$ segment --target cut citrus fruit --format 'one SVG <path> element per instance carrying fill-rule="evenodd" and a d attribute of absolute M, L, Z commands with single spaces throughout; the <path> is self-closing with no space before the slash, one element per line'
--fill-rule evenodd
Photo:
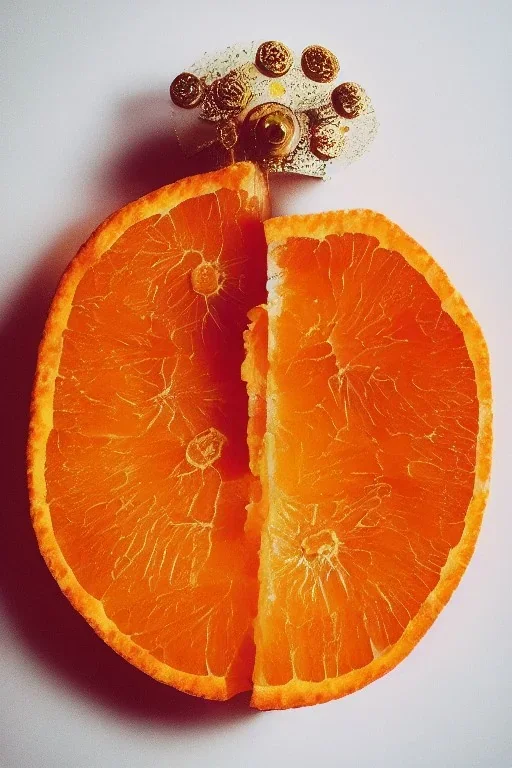
<path fill-rule="evenodd" d="M 265 299 L 265 243 L 261 220 L 267 213 L 267 188 L 262 174 L 252 164 L 243 164 L 168 186 L 124 208 L 100 227 L 77 255 L 61 282 L 48 319 L 39 356 L 29 448 L 30 483 L 33 520 L 42 553 L 65 594 L 112 648 L 154 677 L 195 694 L 220 700 L 250 687 L 254 655 L 252 625 L 257 599 L 257 549 L 245 545 L 244 524 L 253 478 L 248 468 L 246 389 L 239 375 L 244 353 L 242 336 L 249 308 Z"/>
<path fill-rule="evenodd" d="M 40 350 L 33 400 L 28 456 L 32 517 L 42 553 L 64 593 L 105 641 L 132 663 L 159 680 L 196 695 L 221 699 L 253 687 L 252 705 L 262 709 L 307 705 L 342 696 L 379 677 L 406 656 L 434 620 L 461 577 L 474 547 L 487 491 L 491 443 L 490 384 L 487 352 L 479 327 L 441 270 L 424 250 L 384 217 L 366 210 L 267 220 L 269 295 L 265 291 L 267 250 L 262 222 L 268 214 L 266 182 L 255 166 L 244 163 L 168 186 L 126 207 L 104 223 L 83 247 L 64 276 L 51 309 Z"/>
<path fill-rule="evenodd" d="M 265 226 L 269 252 L 267 420 L 263 459 L 268 511 L 262 534 L 253 705 L 259 708 L 281 708 L 315 703 L 348 694 L 385 673 L 405 657 L 429 627 L 456 586 L 473 551 L 487 491 L 491 447 L 490 386 L 487 350 L 479 327 L 441 269 L 423 249 L 384 217 L 366 210 L 270 220 Z"/>

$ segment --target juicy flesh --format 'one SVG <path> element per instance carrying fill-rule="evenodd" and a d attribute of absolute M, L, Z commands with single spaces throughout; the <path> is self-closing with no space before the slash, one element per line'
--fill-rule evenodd
<path fill-rule="evenodd" d="M 232 692 L 250 687 L 254 653 L 252 627 L 257 601 L 257 549 L 245 544 L 244 525 L 253 478 L 248 467 L 247 426 L 247 394 L 239 373 L 244 355 L 242 336 L 249 308 L 265 299 L 265 253 L 260 202 L 241 191 L 223 190 L 182 202 L 167 214 L 150 217 L 129 228 L 85 275 L 78 286 L 66 331 L 54 397 L 54 423 L 47 446 L 46 483 L 54 531 L 66 561 L 85 590 L 102 602 L 107 615 L 121 630 L 160 661 L 186 673 L 227 677 Z"/>
<path fill-rule="evenodd" d="M 273 250 L 271 273 L 277 273 L 269 293 L 269 374 L 267 385 L 266 479 L 269 510 L 262 536 L 254 682 L 259 685 L 280 685 L 292 680 L 321 681 L 364 667 L 396 641 L 437 584 L 451 548 L 459 542 L 473 489 L 478 412 L 474 371 L 461 331 L 445 311 L 424 278 L 398 254 L 379 247 L 377 239 L 361 234 L 328 235 L 323 241 L 294 237 Z"/>
<path fill-rule="evenodd" d="M 268 328 L 266 306 L 257 306 L 249 312 L 249 326 L 244 335 L 246 354 L 241 373 L 247 384 L 247 391 L 249 396 L 247 438 L 249 450 L 249 466 L 255 478 L 251 488 L 250 499 L 247 509 L 247 518 L 245 527 L 246 535 L 259 547 L 263 522 L 267 512 L 268 504 L 266 493 L 267 489 L 264 455 L 265 451 L 264 442 L 267 416 L 266 393 L 268 369 Z"/>
<path fill-rule="evenodd" d="M 47 444 L 46 485 L 55 536 L 69 566 L 84 589 L 103 603 L 107 616 L 131 639 L 170 667 L 196 675 L 225 677 L 229 694 L 256 685 L 281 685 L 293 680 L 320 681 L 364 667 L 398 640 L 437 583 L 450 551 L 460 539 L 473 489 L 478 412 L 474 370 L 461 333 L 423 277 L 398 254 L 379 247 L 377 239 L 361 234 L 327 235 L 324 240 L 293 238 L 272 249 L 267 317 L 265 302 L 266 247 L 261 224 L 263 202 L 227 189 L 183 202 L 166 215 L 150 217 L 129 228 L 79 282 L 65 334 L 54 399 L 54 424 Z"/>

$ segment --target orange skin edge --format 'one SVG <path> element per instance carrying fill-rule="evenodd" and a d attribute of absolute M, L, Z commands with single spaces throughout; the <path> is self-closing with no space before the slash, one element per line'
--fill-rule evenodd
<path fill-rule="evenodd" d="M 459 543 L 452 549 L 441 573 L 439 583 L 429 596 L 418 613 L 409 623 L 400 639 L 381 655 L 363 668 L 354 670 L 340 677 L 317 682 L 311 682 L 294 679 L 283 685 L 270 686 L 254 685 L 251 706 L 261 710 L 280 709 L 311 705 L 343 697 L 362 688 L 390 671 L 408 655 L 432 625 L 458 585 L 474 551 L 489 490 L 492 446 L 492 397 L 488 349 L 479 325 L 443 270 L 425 250 L 399 227 L 381 214 L 362 209 L 305 216 L 294 216 L 271 219 L 265 223 L 265 233 L 269 247 L 268 264 L 269 276 L 278 270 L 272 259 L 272 249 L 284 243 L 288 238 L 307 237 L 323 240 L 327 235 L 363 232 L 378 239 L 381 247 L 399 252 L 411 266 L 424 276 L 430 286 L 441 300 L 442 307 L 462 330 L 470 358 L 474 366 L 479 406 L 479 429 L 477 441 L 474 490 L 465 517 L 465 528 Z"/>
<path fill-rule="evenodd" d="M 45 464 L 47 440 L 52 427 L 55 380 L 59 367 L 62 348 L 62 334 L 67 324 L 75 292 L 80 281 L 84 275 L 131 225 L 156 214 L 166 213 L 184 200 L 214 192 L 222 188 L 247 191 L 250 197 L 255 196 L 261 200 L 267 200 L 266 180 L 257 167 L 249 163 L 241 163 L 209 174 L 190 177 L 162 188 L 120 209 L 100 225 L 81 248 L 63 275 L 52 303 L 39 349 L 35 380 L 31 401 L 29 436 L 27 449 L 28 483 L 32 522 L 42 556 L 61 589 L 73 606 L 87 621 L 99 636 L 118 654 L 150 676 L 189 694 L 215 700 L 225 700 L 241 691 L 237 684 L 220 676 L 191 674 L 173 668 L 158 660 L 121 631 L 105 613 L 102 602 L 87 593 L 77 580 L 65 559 L 54 534 L 49 506 L 46 499 Z M 268 216 L 268 210 L 263 210 L 263 217 Z"/>

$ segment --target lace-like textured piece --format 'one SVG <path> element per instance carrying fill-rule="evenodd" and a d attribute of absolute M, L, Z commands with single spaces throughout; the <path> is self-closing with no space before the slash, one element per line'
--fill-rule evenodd
<path fill-rule="evenodd" d="M 340 66 L 336 55 L 319 45 L 308 46 L 299 56 L 278 40 L 234 46 L 218 54 L 204 56 L 173 80 L 170 90 L 174 113 L 174 126 L 184 153 L 191 155 L 212 146 L 218 150 L 219 165 L 242 160 L 253 160 L 271 172 L 286 172 L 325 178 L 333 161 L 344 167 L 361 157 L 375 136 L 378 125 L 371 101 L 362 87 L 352 82 L 340 82 Z"/>

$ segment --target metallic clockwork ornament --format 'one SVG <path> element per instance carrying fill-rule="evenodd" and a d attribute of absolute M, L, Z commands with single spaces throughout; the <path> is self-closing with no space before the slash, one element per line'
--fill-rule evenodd
<path fill-rule="evenodd" d="M 299 57 L 280 41 L 266 41 L 245 46 L 234 46 L 217 55 L 207 55 L 176 77 L 171 84 L 170 93 L 175 112 L 175 128 L 185 154 L 193 154 L 207 147 L 217 146 L 220 155 L 219 164 L 251 159 L 269 171 L 294 173 L 325 178 L 332 160 L 346 165 L 361 157 L 377 132 L 377 120 L 369 98 L 362 87 L 352 82 L 336 83 L 340 72 L 340 62 L 332 52 L 320 45 L 309 45 Z"/>

